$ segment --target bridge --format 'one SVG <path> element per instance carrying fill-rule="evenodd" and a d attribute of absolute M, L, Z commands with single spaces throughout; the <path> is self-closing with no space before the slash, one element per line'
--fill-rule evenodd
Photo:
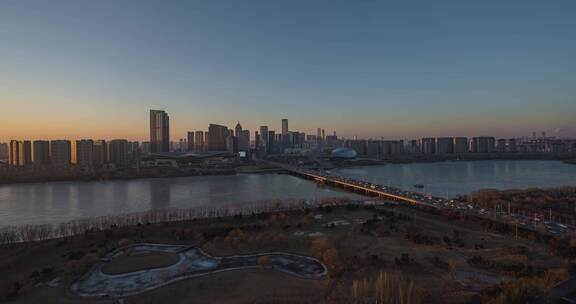
<path fill-rule="evenodd" d="M 360 193 L 366 195 L 384 198 L 388 200 L 420 205 L 437 208 L 439 207 L 425 201 L 427 199 L 432 199 L 432 197 L 426 197 L 421 194 L 403 190 L 391 187 L 378 185 L 355 180 L 338 176 L 334 176 L 302 168 L 280 163 L 267 161 L 272 165 L 279 167 L 294 175 L 315 181 L 319 183 L 329 185 L 333 187 L 341 188 L 345 190 Z"/>
<path fill-rule="evenodd" d="M 464 201 L 455 201 L 423 194 L 388 186 L 384 186 L 340 176 L 331 175 L 323 172 L 271 161 L 264 161 L 272 165 L 279 167 L 293 175 L 316 181 L 319 183 L 370 196 L 380 197 L 387 200 L 400 202 L 432 208 L 439 209 L 447 209 L 506 224 L 516 225 L 516 227 L 521 227 L 527 230 L 538 231 L 542 233 L 551 235 L 566 234 L 572 234 L 576 233 L 576 229 L 573 225 L 567 226 L 557 222 L 539 223 L 536 221 L 536 217 L 524 216 L 516 214 L 504 214 L 498 213 L 496 209 L 491 212 L 472 205 L 468 202 Z"/>

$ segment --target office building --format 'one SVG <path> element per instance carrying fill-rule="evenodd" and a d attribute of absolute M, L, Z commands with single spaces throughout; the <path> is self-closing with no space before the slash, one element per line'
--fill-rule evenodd
<path fill-rule="evenodd" d="M 208 151 L 227 151 L 227 139 L 230 133 L 227 127 L 225 126 L 214 124 L 210 124 L 208 130 Z"/>
<path fill-rule="evenodd" d="M 38 140 L 33 142 L 33 152 L 32 150 L 33 157 L 33 161 L 34 165 L 39 166 L 46 166 L 50 165 L 50 145 L 49 141 L 42 140 Z"/>
<path fill-rule="evenodd" d="M 66 167 L 70 166 L 71 162 L 71 142 L 67 140 L 54 140 L 50 142 L 50 156 L 52 164 L 57 167 Z"/>
<path fill-rule="evenodd" d="M 151 151 L 152 153 L 163 152 L 169 152 L 170 150 L 169 115 L 165 111 L 157 110 L 150 110 L 150 137 Z"/>
<path fill-rule="evenodd" d="M 288 119 L 283 119 L 281 120 L 282 124 L 282 136 L 286 136 L 289 131 L 288 126 Z"/>
<path fill-rule="evenodd" d="M 469 149 L 468 138 L 466 137 L 455 137 L 454 140 L 454 153 L 459 154 L 469 153 Z"/>
<path fill-rule="evenodd" d="M 195 134 L 193 131 L 189 131 L 188 133 L 187 131 L 187 150 L 188 152 L 192 152 L 195 151 Z"/>
<path fill-rule="evenodd" d="M 72 142 L 72 148 L 71 155 L 72 163 L 80 167 L 92 167 L 94 164 L 94 141 L 90 139 L 85 139 L 83 140 L 77 140 Z"/>
<path fill-rule="evenodd" d="M 120 168 L 127 167 L 129 162 L 128 161 L 128 155 L 129 157 L 128 148 L 129 144 L 127 140 L 121 139 L 111 140 L 108 147 L 109 153 L 109 157 L 110 163 L 114 164 L 116 167 Z"/>
<path fill-rule="evenodd" d="M 436 154 L 450 154 L 454 153 L 454 139 L 451 137 L 441 137 L 436 139 Z"/>

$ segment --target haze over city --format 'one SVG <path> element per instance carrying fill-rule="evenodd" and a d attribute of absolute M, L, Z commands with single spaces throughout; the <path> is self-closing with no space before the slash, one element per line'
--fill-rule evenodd
<path fill-rule="evenodd" d="M 499 137 L 527 136 L 535 131 L 559 137 L 575 137 L 576 90 L 573 73 L 576 68 L 576 2 L 560 0 L 553 5 L 540 1 L 483 1 L 474 3 L 457 1 L 403 2 L 290 1 L 228 2 L 207 1 L 162 3 L 148 2 L 5 1 L 0 4 L 0 141 L 31 139 L 124 138 L 141 141 L 147 139 L 147 109 L 162 108 L 171 113 L 172 140 L 184 137 L 187 130 L 204 130 L 209 122 L 232 126 L 239 120 L 246 129 L 255 130 L 262 124 L 278 130 L 280 118 L 288 117 L 294 129 L 313 134 L 318 126 L 347 138 L 416 138 L 426 136 L 470 136 L 491 135 Z"/>

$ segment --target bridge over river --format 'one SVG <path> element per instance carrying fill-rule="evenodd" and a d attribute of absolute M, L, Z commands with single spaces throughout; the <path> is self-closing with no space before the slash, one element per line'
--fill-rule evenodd
<path fill-rule="evenodd" d="M 315 181 L 323 184 L 366 195 L 378 197 L 388 200 L 439 209 L 454 210 L 465 214 L 472 215 L 502 223 L 513 225 L 528 230 L 537 231 L 544 234 L 554 235 L 567 234 L 573 234 L 575 230 L 574 225 L 566 223 L 560 223 L 552 221 L 543 221 L 543 216 L 540 214 L 513 214 L 508 211 L 496 209 L 489 211 L 473 205 L 469 202 L 452 200 L 419 193 L 388 186 L 384 186 L 376 184 L 335 175 L 332 175 L 322 171 L 317 171 L 291 165 L 276 162 L 266 161 L 267 163 L 281 168 L 291 174 Z"/>

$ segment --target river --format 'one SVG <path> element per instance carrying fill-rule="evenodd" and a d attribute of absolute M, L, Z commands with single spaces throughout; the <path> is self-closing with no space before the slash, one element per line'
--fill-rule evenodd
<path fill-rule="evenodd" d="M 0 185 L 0 226 L 28 224 L 57 223 L 87 217 L 117 214 L 169 208 L 186 208 L 200 206 L 222 206 L 280 199 L 311 199 L 329 197 L 358 196 L 327 187 L 317 187 L 314 182 L 287 175 L 271 174 L 241 174 L 228 176 L 189 177 L 81 182 L 58 182 Z M 556 161 L 497 161 L 454 161 L 434 163 L 395 164 L 380 166 L 346 168 L 333 170 L 331 172 L 362 180 L 409 189 L 445 197 L 452 197 L 485 188 L 507 189 L 535 187 L 550 187 L 566 185 L 576 186 L 576 166 Z M 419 189 L 414 188 L 414 184 L 423 184 L 425 188 Z"/>
<path fill-rule="evenodd" d="M 465 195 L 481 189 L 521 189 L 538 187 L 576 186 L 576 165 L 564 163 L 560 161 L 512 160 L 487 160 L 485 161 L 451 161 L 431 163 L 394 164 L 390 165 L 355 167 L 337 169 L 330 171 L 334 174 L 385 185 L 397 187 L 447 198 L 451 198 L 460 195 Z M 424 188 L 414 188 L 416 184 L 424 185 Z"/>
<path fill-rule="evenodd" d="M 218 206 L 235 205 L 281 199 L 312 199 L 330 197 L 360 197 L 356 195 L 325 187 L 320 188 L 313 182 L 288 175 L 274 174 L 241 174 L 222 176 L 203 176 L 145 179 L 78 182 L 56 182 L 0 185 L 0 226 L 31 224 L 58 223 L 86 217 L 109 215 L 170 208 L 187 208 L 201 206 Z"/>

